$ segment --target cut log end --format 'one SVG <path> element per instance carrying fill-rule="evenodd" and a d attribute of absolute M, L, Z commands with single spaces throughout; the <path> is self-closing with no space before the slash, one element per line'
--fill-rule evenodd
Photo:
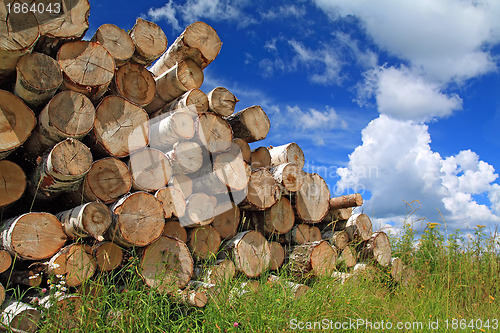
<path fill-rule="evenodd" d="M 162 54 L 167 49 L 167 38 L 164 32 L 157 24 L 140 18 L 139 17 L 130 32 L 130 36 L 134 43 L 135 47 L 135 51 L 132 60 L 144 66 L 148 66 Z"/>
<path fill-rule="evenodd" d="M 0 160 L 0 184 L 2 184 L 2 190 L 0 193 L 0 208 L 11 204 L 15 202 L 20 199 L 24 192 L 26 188 L 26 176 L 23 170 L 20 166 L 13 162 L 6 160 Z"/>

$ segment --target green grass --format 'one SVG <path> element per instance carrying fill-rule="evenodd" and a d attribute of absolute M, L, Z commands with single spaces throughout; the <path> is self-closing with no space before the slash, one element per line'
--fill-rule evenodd
<path fill-rule="evenodd" d="M 494 235 L 484 235 L 484 226 L 477 226 L 473 238 L 464 244 L 458 231 L 446 236 L 438 224 L 428 224 L 418 243 L 414 242 L 415 233 L 410 224 L 405 224 L 400 235 L 392 238 L 394 256 L 399 256 L 418 273 L 414 283 L 404 286 L 395 283 L 390 279 L 386 269 L 380 268 L 373 279 L 348 280 L 343 286 L 330 277 L 307 281 L 311 290 L 299 299 L 295 299 L 287 290 L 278 284 L 271 286 L 266 284 L 266 275 L 259 279 L 261 287 L 259 291 L 230 299 L 230 290 L 246 279 L 239 277 L 226 284 L 218 297 L 210 300 L 206 307 L 201 309 L 187 307 L 164 295 L 143 285 L 137 273 L 137 261 L 133 260 L 123 268 L 111 274 L 98 275 L 84 287 L 90 291 L 75 308 L 60 309 L 54 308 L 45 312 L 40 327 L 41 332 L 263 332 L 290 332 L 302 327 L 320 331 L 344 325 L 348 332 L 379 331 L 390 322 L 393 331 L 408 332 L 465 332 L 500 331 L 500 259 L 498 238 Z M 73 318 L 81 318 L 72 330 L 64 320 L 64 313 Z M 276 274 L 287 280 L 294 280 L 284 269 Z M 430 329 L 429 324 L 438 320 L 439 329 Z M 397 330 L 398 322 L 408 325 L 406 329 Z M 109 312 L 123 314 L 114 317 Z"/>

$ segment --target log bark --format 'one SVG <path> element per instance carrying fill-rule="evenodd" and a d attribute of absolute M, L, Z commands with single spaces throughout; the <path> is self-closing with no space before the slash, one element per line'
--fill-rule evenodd
<path fill-rule="evenodd" d="M 321 233 L 319 228 L 306 224 L 298 224 L 293 227 L 292 232 L 292 244 L 304 244 L 310 242 L 321 241 Z"/>
<path fill-rule="evenodd" d="M 174 296 L 177 301 L 185 305 L 194 307 L 201 308 L 205 307 L 208 301 L 208 297 L 204 291 L 191 290 L 189 287 L 183 290 L 178 290 L 176 295 Z"/>
<path fill-rule="evenodd" d="M 205 147 L 210 153 L 215 153 L 227 151 L 231 146 L 233 138 L 232 130 L 227 122 L 221 117 L 210 113 L 206 113 L 198 116 L 197 124 L 196 128 L 201 145 Z"/>
<path fill-rule="evenodd" d="M 384 267 L 388 267 L 391 262 L 391 249 L 389 239 L 386 233 L 379 231 L 380 232 L 373 233 L 367 241 L 362 244 L 360 254 L 360 258 L 368 261 L 372 261 Z"/>
<path fill-rule="evenodd" d="M 260 283 L 256 280 L 247 280 L 249 281 L 242 282 L 236 285 L 229 291 L 229 295 L 228 299 L 231 305 L 231 303 L 236 299 L 243 297 L 244 295 L 251 294 L 256 294 L 260 289 Z"/>
<path fill-rule="evenodd" d="M 210 298 L 213 298 L 218 296 L 222 290 L 222 288 L 221 287 L 214 284 L 206 283 L 201 281 L 191 280 L 190 280 L 188 284 L 189 291 L 190 290 L 194 290 L 195 291 L 202 292 L 207 296 Z"/>
<path fill-rule="evenodd" d="M 366 214 L 353 214 L 348 220 L 345 229 L 349 236 L 350 241 L 355 242 L 367 241 L 371 237 L 373 232 L 372 227 L 371 221 Z"/>
<path fill-rule="evenodd" d="M 21 99 L 7 91 L 0 90 L 0 159 L 7 157 L 10 153 L 21 146 L 31 134 L 36 124 L 36 119 L 33 112 Z"/>
<path fill-rule="evenodd" d="M 119 96 L 108 96 L 99 104 L 96 110 L 96 116 L 93 129 L 90 134 L 90 146 L 99 154 L 121 158 L 126 157 L 133 151 L 138 150 L 147 146 L 149 134 L 148 115 L 141 107 L 134 104 Z"/>
<path fill-rule="evenodd" d="M 193 119 L 188 113 L 184 112 L 174 111 L 175 112 L 164 113 L 158 116 L 152 116 L 150 120 L 150 146 L 161 150 L 165 152 L 169 151 L 175 144 L 181 141 L 185 141 L 193 138 L 195 131 L 195 124 Z"/>
<path fill-rule="evenodd" d="M 91 253 L 97 266 L 100 270 L 105 272 L 110 271 L 118 267 L 121 263 L 123 259 L 123 250 L 116 244 L 112 242 L 106 241 L 98 242 L 91 247 Z"/>
<path fill-rule="evenodd" d="M 133 61 L 146 67 L 148 66 L 164 53 L 167 48 L 167 37 L 161 28 L 155 23 L 138 18 L 135 23 L 130 32 L 130 36 L 135 46 L 135 51 L 132 57 Z"/>
<path fill-rule="evenodd" d="M 135 45 L 133 41 L 126 31 L 113 24 L 102 24 L 97 30 L 92 37 L 90 41 L 100 43 L 110 54 L 113 58 L 117 67 L 121 67 L 127 63 L 134 53 L 135 49 Z"/>
<path fill-rule="evenodd" d="M 282 196 L 276 203 L 271 206 L 268 210 L 256 212 L 254 215 L 257 220 L 256 223 L 258 225 L 263 225 L 263 230 L 265 235 L 269 235 L 284 234 L 292 230 L 294 224 L 295 218 L 293 208 L 289 200 Z"/>
<path fill-rule="evenodd" d="M 174 144 L 173 149 L 165 154 L 167 159 L 171 165 L 173 173 L 178 174 L 185 174 L 192 173 L 198 171 L 202 167 L 203 163 L 203 154 L 202 149 L 198 143 L 190 141 L 182 141 Z"/>
<path fill-rule="evenodd" d="M 284 261 L 285 253 L 283 246 L 278 242 L 269 242 L 271 256 L 269 269 L 272 270 L 278 270 L 282 266 Z"/>
<path fill-rule="evenodd" d="M 251 150 L 249 145 L 247 142 L 240 138 L 233 138 L 233 142 L 228 152 L 231 153 L 236 156 L 241 156 L 246 163 L 250 163 L 251 154 Z"/>
<path fill-rule="evenodd" d="M 48 266 L 49 273 L 64 275 L 64 280 L 69 287 L 79 286 L 91 278 L 94 274 L 97 266 L 91 254 L 87 253 L 84 245 L 74 243 L 64 247 L 50 259 Z"/>
<path fill-rule="evenodd" d="M 55 57 L 56 53 L 64 43 L 81 40 L 85 34 L 89 27 L 88 19 L 90 11 L 90 5 L 88 0 L 72 0 L 68 1 L 61 1 L 61 6 L 60 13 L 57 15 L 48 11 L 37 12 L 35 15 L 39 23 L 40 34 L 41 36 L 36 45 L 35 49 L 39 52 Z M 45 3 L 41 0 L 37 0 L 36 3 Z"/>
<path fill-rule="evenodd" d="M 0 160 L 0 188 L 2 189 L 0 192 L 0 209 L 6 207 L 21 198 L 26 188 L 26 176 L 23 170 L 20 166 L 13 162 L 6 160 Z"/>
<path fill-rule="evenodd" d="M 117 71 L 110 86 L 110 89 L 112 93 L 123 97 L 135 104 L 141 106 L 145 106 L 153 100 L 156 89 L 156 84 L 153 76 L 148 70 L 139 64 L 131 63 L 127 63 L 120 67 Z"/>
<path fill-rule="evenodd" d="M 31 52 L 40 35 L 37 21 L 32 12 L 22 13 L 8 12 L 7 6 L 3 5 L 0 11 L 0 80 L 4 80 L 16 74 L 16 65 L 20 57 Z M 12 5 L 16 4 L 21 5 L 21 1 L 12 1 Z"/>
<path fill-rule="evenodd" d="M 199 89 L 191 89 L 171 102 L 166 105 L 162 110 L 157 112 L 153 114 L 155 116 L 166 113 L 174 111 L 181 111 L 186 112 L 194 118 L 196 118 L 198 114 L 204 113 L 208 111 L 209 102 L 205 93 Z"/>
<path fill-rule="evenodd" d="M 400 282 L 402 278 L 404 269 L 403 266 L 403 262 L 400 258 L 394 257 L 396 258 L 391 258 L 390 265 L 390 274 L 393 279 L 397 282 Z"/>
<path fill-rule="evenodd" d="M 16 81 L 14 89 L 14 94 L 21 98 L 25 103 L 31 107 L 36 107 L 44 104 L 52 98 L 59 87 L 62 84 L 63 78 L 61 69 L 58 63 L 50 57 L 41 53 L 27 54 L 20 58 L 16 66 Z"/>
<path fill-rule="evenodd" d="M 109 227 L 111 223 L 111 213 L 107 206 L 99 202 L 90 202 L 62 212 L 56 215 L 62 224 L 65 232 L 68 237 L 72 239 L 76 239 L 82 237 L 92 237 L 98 240 L 103 240 L 103 235 Z"/>
<path fill-rule="evenodd" d="M 164 216 L 164 212 L 161 203 L 151 194 L 144 192 L 136 192 L 123 197 L 113 204 L 111 208 L 113 215 L 113 221 L 106 234 L 106 239 L 126 248 L 137 246 L 143 247 L 148 245 L 161 236 L 162 231 L 165 223 Z"/>
<path fill-rule="evenodd" d="M 38 123 L 29 139 L 25 143 L 24 148 L 27 153 L 32 156 L 37 156 L 49 149 L 59 142 L 68 138 L 81 139 L 91 131 L 93 127 L 95 118 L 95 109 L 91 102 L 86 96 L 76 92 L 70 91 L 62 91 L 53 97 L 43 109 L 38 116 Z"/>
<path fill-rule="evenodd" d="M 318 276 L 331 276 L 335 269 L 337 258 L 337 251 L 326 241 L 321 240 L 307 243 L 295 247 L 289 258 L 291 272 L 296 275 L 303 277 Z"/>
<path fill-rule="evenodd" d="M 216 58 L 220 50 L 222 43 L 215 30 L 207 24 L 203 22 L 195 22 L 187 27 L 183 32 L 152 67 L 151 70 L 156 76 L 159 76 L 179 62 L 186 59 L 192 59 L 202 70 Z"/>
<path fill-rule="evenodd" d="M 140 272 L 146 284 L 151 287 L 156 289 L 161 292 L 173 293 L 179 289 L 185 287 L 191 279 L 193 272 L 193 260 L 186 244 L 177 239 L 166 236 L 162 236 L 157 240 L 152 243 L 145 248 L 140 263 Z"/>
<path fill-rule="evenodd" d="M 178 63 L 174 66 L 155 79 L 156 85 L 156 91 L 155 96 L 151 102 L 143 108 L 150 114 L 162 109 L 166 105 L 192 89 L 200 88 L 204 79 L 203 71 L 191 60 L 186 60 Z"/>
<path fill-rule="evenodd" d="M 198 227 L 188 230 L 188 240 L 187 244 L 194 258 L 203 260 L 208 259 L 212 257 L 215 258 L 218 250 L 221 243 L 221 238 L 218 232 L 210 225 L 205 225 L 207 226 Z"/>
<path fill-rule="evenodd" d="M 184 197 L 185 198 L 187 198 L 191 196 L 193 192 L 193 182 L 189 176 L 182 174 L 174 174 L 169 182 L 168 186 L 173 187 L 179 190 L 180 190 Z"/>
<path fill-rule="evenodd" d="M 304 182 L 305 172 L 293 163 L 284 163 L 270 169 L 273 176 L 277 183 L 282 185 L 286 191 L 292 192 L 296 192 L 301 189 Z"/>
<path fill-rule="evenodd" d="M 279 277 L 274 275 L 270 275 L 268 278 L 268 283 L 272 286 L 278 285 L 279 287 L 284 289 L 288 292 L 296 299 L 298 299 L 309 291 L 310 287 L 306 285 L 284 280 L 283 279 Z"/>
<path fill-rule="evenodd" d="M 281 164 L 289 163 L 293 163 L 297 165 L 299 169 L 303 169 L 305 162 L 304 154 L 301 148 L 297 144 L 293 142 L 294 143 L 290 143 L 276 147 L 270 147 L 269 151 L 271 158 L 271 166 L 275 167 Z"/>
<path fill-rule="evenodd" d="M 10 270 L 10 271 L 2 276 L 2 280 L 7 281 L 9 283 L 8 287 L 24 286 L 29 287 L 39 287 L 41 284 L 43 279 L 42 276 L 42 270 L 37 268 L 38 269 L 31 269 L 31 267 L 26 268 L 28 269 L 23 269 L 19 270 L 15 269 Z"/>
<path fill-rule="evenodd" d="M 232 190 L 236 191 L 240 191 L 246 188 L 248 184 L 251 172 L 247 164 L 241 158 L 230 153 L 221 153 L 216 156 L 214 161 L 213 168 L 214 173 L 218 177 L 220 181 Z"/>
<path fill-rule="evenodd" d="M 203 226 L 210 224 L 213 220 L 215 216 L 216 198 L 203 193 L 195 193 L 186 199 L 186 212 L 184 216 L 179 218 L 181 226 L 188 228 Z"/>
<path fill-rule="evenodd" d="M 295 207 L 299 219 L 307 223 L 313 224 L 322 221 L 328 211 L 329 205 L 330 192 L 324 179 L 317 174 L 306 173 L 304 177 L 304 182 L 301 188 L 296 192 Z"/>
<path fill-rule="evenodd" d="M 216 214 L 217 214 L 212 222 L 212 226 L 217 230 L 222 239 L 229 239 L 233 237 L 237 234 L 238 228 L 240 221 L 240 210 L 238 206 L 231 202 L 227 202 L 223 204 L 218 203 L 216 207 Z"/>
<path fill-rule="evenodd" d="M 223 87 L 216 87 L 207 94 L 208 104 L 208 109 L 213 112 L 223 117 L 227 117 L 234 113 L 235 105 L 239 100 L 227 89 Z"/>
<path fill-rule="evenodd" d="M 249 143 L 262 140 L 266 137 L 270 129 L 270 122 L 268 117 L 260 106 L 251 106 L 226 118 L 236 138 L 240 138 Z"/>
<path fill-rule="evenodd" d="M 182 191 L 172 186 L 168 186 L 160 189 L 155 193 L 155 197 L 161 202 L 164 212 L 164 216 L 166 219 L 170 218 L 174 216 L 178 218 L 184 216 L 186 209 L 186 202 Z"/>
<path fill-rule="evenodd" d="M 33 307 L 27 304 L 19 302 L 12 299 L 2 306 L 1 321 L 2 326 L 10 329 L 14 332 L 37 332 L 38 328 L 38 324 L 42 317 L 40 311 Z"/>
<path fill-rule="evenodd" d="M 71 194 L 73 201 L 78 204 L 85 202 L 96 201 L 100 201 L 106 204 L 111 204 L 131 190 L 132 182 L 130 171 L 125 163 L 116 158 L 109 157 L 95 161 L 84 179 L 83 183 L 79 190 Z"/>
<path fill-rule="evenodd" d="M 2 273 L 6 271 L 11 267 L 12 263 L 12 257 L 10 253 L 8 251 L 4 250 L 0 250 L 0 273 Z M 2 303 L 1 301 L 0 304 Z"/>
<path fill-rule="evenodd" d="M 19 258 L 29 260 L 42 260 L 50 257 L 57 253 L 66 241 L 67 238 L 60 222 L 54 215 L 47 213 L 26 213 L 3 222 L 1 233 L 1 240 L 3 248 L 8 251 L 13 255 L 17 255 Z"/>
<path fill-rule="evenodd" d="M 172 175 L 172 167 L 166 155 L 159 150 L 147 147 L 140 150 L 133 152 L 130 156 L 128 164 L 132 179 L 132 188 L 135 190 L 152 192 L 159 190 L 167 185 Z"/>
<path fill-rule="evenodd" d="M 48 200 L 58 196 L 64 192 L 68 192 L 76 190 L 81 184 L 85 176 L 89 171 L 92 165 L 92 155 L 89 148 L 79 141 L 71 138 L 63 141 L 54 146 L 48 155 L 43 159 L 30 178 L 31 180 L 29 188 L 30 194 L 37 199 Z"/>
<path fill-rule="evenodd" d="M 352 248 L 348 246 L 347 245 L 341 252 L 337 261 L 337 266 L 338 266 L 342 268 L 350 268 L 355 266 L 357 262 L 357 255 L 356 251 Z"/>
<path fill-rule="evenodd" d="M 244 274 L 248 277 L 257 277 L 264 273 L 269 267 L 271 256 L 269 245 L 267 241 L 259 232 L 250 230 L 239 233 L 226 244 L 226 247 L 235 264 L 236 270 Z"/>
<path fill-rule="evenodd" d="M 363 203 L 363 199 L 361 195 L 362 194 L 357 193 L 355 194 L 346 195 L 338 197 L 330 198 L 330 210 L 335 210 L 339 209 L 346 208 L 361 206 Z"/>
<path fill-rule="evenodd" d="M 174 237 L 180 240 L 185 243 L 187 242 L 188 238 L 187 232 L 185 228 L 182 227 L 178 221 L 167 221 L 165 224 L 162 234 L 162 235 L 167 236 Z"/>
<path fill-rule="evenodd" d="M 63 83 L 61 88 L 67 90 L 72 90 L 83 94 L 90 98 L 95 103 L 99 101 L 106 91 L 115 73 L 115 64 L 113 59 L 109 53 L 104 47 L 97 43 L 84 41 L 77 41 L 64 44 L 59 50 L 57 54 L 57 60 L 63 72 Z"/>
<path fill-rule="evenodd" d="M 271 166 L 271 156 L 268 149 L 265 147 L 259 147 L 251 151 L 250 164 L 253 169 L 257 169 L 262 167 L 266 168 L 270 168 Z"/>
<path fill-rule="evenodd" d="M 248 192 L 246 200 L 242 202 L 241 208 L 248 209 L 263 210 L 269 208 L 276 203 L 280 195 L 280 189 L 269 170 L 262 168 L 251 173 L 248 185 Z"/>

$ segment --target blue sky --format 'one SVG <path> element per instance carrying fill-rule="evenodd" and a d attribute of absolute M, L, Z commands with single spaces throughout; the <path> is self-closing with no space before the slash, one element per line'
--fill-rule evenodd
<path fill-rule="evenodd" d="M 483 223 L 492 231 L 500 221 L 500 183 L 498 177 L 500 166 L 500 78 L 498 70 L 500 47 L 500 3 L 496 0 L 419 0 L 409 1 L 389 0 L 235 1 L 211 0 L 162 1 L 91 1 L 89 39 L 101 24 L 112 23 L 129 30 L 138 16 L 153 21 L 165 31 L 170 45 L 186 26 L 198 20 L 208 23 L 217 31 L 223 43 L 221 52 L 215 61 L 206 68 L 202 90 L 206 92 L 217 86 L 225 86 L 239 98 L 237 110 L 253 105 L 261 105 L 271 119 L 271 130 L 266 140 L 252 144 L 252 148 L 296 142 L 303 148 L 307 162 L 306 171 L 319 173 L 327 182 L 333 195 L 361 192 L 366 200 L 363 209 L 378 226 L 399 226 L 409 209 L 404 202 L 419 201 L 417 215 L 438 223 L 444 218 L 449 228 L 464 230 Z"/>

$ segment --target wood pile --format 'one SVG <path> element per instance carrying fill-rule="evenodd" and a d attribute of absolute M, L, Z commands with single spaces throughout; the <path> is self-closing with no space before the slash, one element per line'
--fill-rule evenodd
<path fill-rule="evenodd" d="M 369 217 L 364 214 L 351 214 L 352 208 L 363 204 L 360 194 L 332 198 L 325 180 L 316 174 L 303 171 L 305 160 L 301 148 L 295 143 L 251 149 L 249 144 L 265 139 L 272 126 L 264 110 L 257 104 L 234 113 L 238 98 L 223 86 L 206 93 L 201 90 L 204 68 L 217 58 L 222 44 L 215 30 L 203 22 L 194 22 L 168 47 L 166 34 L 154 23 L 139 18 L 129 33 L 113 24 L 102 25 L 88 41 L 82 39 L 88 27 L 89 4 L 88 0 L 75 0 L 59 14 L 48 18 L 41 13 L 8 13 L 0 7 L 0 193 L 1 223 L 0 278 L 3 285 L 43 286 L 47 277 L 58 275 L 72 288 L 80 286 L 99 272 L 108 272 L 121 266 L 133 249 L 138 255 L 140 274 L 145 284 L 192 306 L 204 306 L 210 297 L 216 295 L 222 284 L 238 273 L 253 279 L 287 264 L 293 274 L 302 279 L 314 276 L 332 276 L 340 271 L 353 272 L 358 261 L 371 262 L 383 267 L 395 266 L 394 279 L 402 279 L 401 263 L 392 258 L 388 239 L 384 232 L 373 232 Z M 29 331 L 41 315 L 37 309 L 9 296 L 3 307 L 2 324 Z M 270 276 L 269 283 L 282 283 L 296 295 L 306 293 L 308 286 Z M 256 289 L 251 281 L 234 295 Z M 42 303 L 74 302 L 67 297 Z"/>

